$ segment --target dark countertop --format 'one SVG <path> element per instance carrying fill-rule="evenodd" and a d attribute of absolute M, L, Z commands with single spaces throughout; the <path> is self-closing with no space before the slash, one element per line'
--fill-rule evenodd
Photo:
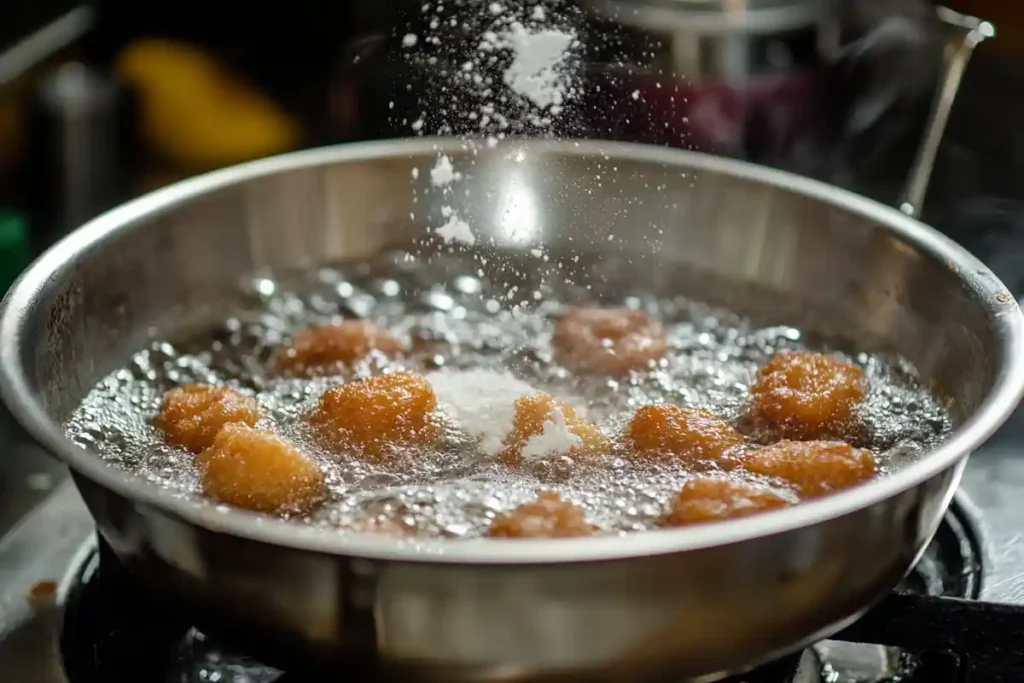
<path fill-rule="evenodd" d="M 5 410 L 0 410 L 0 440 L 4 445 L 0 475 L 0 537 L 33 507 L 48 495 L 67 475 L 67 469 L 56 460 L 46 455 L 33 444 Z"/>

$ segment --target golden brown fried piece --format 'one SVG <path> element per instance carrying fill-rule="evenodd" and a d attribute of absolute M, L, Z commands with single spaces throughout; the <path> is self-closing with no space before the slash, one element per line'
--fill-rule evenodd
<path fill-rule="evenodd" d="M 753 473 L 768 477 L 784 480 L 802 497 L 814 498 L 850 487 L 872 478 L 876 472 L 876 463 L 870 451 L 855 448 L 844 442 L 828 441 L 782 441 L 748 453 L 744 459 L 744 468 Z"/>
<path fill-rule="evenodd" d="M 553 342 L 558 362 L 566 367 L 578 372 L 611 376 L 622 376 L 630 372 L 648 369 L 653 362 L 664 356 L 668 348 L 668 342 L 661 323 L 639 311 L 617 308 L 576 307 L 568 309 L 555 325 Z"/>
<path fill-rule="evenodd" d="M 504 448 L 499 455 L 507 464 L 516 465 L 527 459 L 541 459 L 566 455 L 579 459 L 588 459 L 607 451 L 609 445 L 607 439 L 595 426 L 578 415 L 576 411 L 565 402 L 556 399 L 545 393 L 542 392 L 516 400 L 513 430 L 504 441 Z"/>
<path fill-rule="evenodd" d="M 627 428 L 627 437 L 637 452 L 665 457 L 682 459 L 691 462 L 714 462 L 727 467 L 733 466 L 737 449 L 743 445 L 743 438 L 730 424 L 705 409 L 689 409 L 667 404 L 643 406 L 635 412 Z"/>
<path fill-rule="evenodd" d="M 542 492 L 536 500 L 521 505 L 510 512 L 499 515 L 490 526 L 488 534 L 493 537 L 518 538 L 558 538 L 588 536 L 596 532 L 596 527 L 586 521 L 583 511 L 577 506 L 561 499 L 556 492 Z"/>
<path fill-rule="evenodd" d="M 784 351 L 774 354 L 765 366 L 760 369 L 750 391 L 752 398 L 750 415 L 757 430 L 782 438 L 812 439 L 843 435 L 850 431 L 856 406 L 864 399 L 865 383 L 861 369 L 838 358 L 824 354 L 804 351 Z"/>
<path fill-rule="evenodd" d="M 375 458 L 386 458 L 402 448 L 431 445 L 439 439 L 441 431 L 435 412 L 437 400 L 432 387 L 425 378 L 417 374 L 405 372 L 395 372 L 361 381 L 343 384 L 326 391 L 320 398 L 309 420 L 323 442 L 332 449 L 353 451 Z"/>
<path fill-rule="evenodd" d="M 295 335 L 290 344 L 279 349 L 271 360 L 276 373 L 297 376 L 321 376 L 341 373 L 355 362 L 375 351 L 390 357 L 399 354 L 402 349 L 399 340 L 377 325 L 365 320 L 350 320 L 335 324 L 312 327 Z"/>
<path fill-rule="evenodd" d="M 661 522 L 667 526 L 682 526 L 742 517 L 788 505 L 789 501 L 779 493 L 766 486 L 719 477 L 705 477 L 687 481 L 671 503 Z"/>
<path fill-rule="evenodd" d="M 255 429 L 240 423 L 225 425 L 218 434 L 212 445 L 196 457 L 204 492 L 212 498 L 234 506 L 267 513 L 302 512 L 308 510 L 323 498 L 326 492 L 323 473 L 317 464 L 302 454 L 294 445 L 270 432 Z"/>
<path fill-rule="evenodd" d="M 209 447 L 218 433 L 226 424 L 241 423 L 251 427 L 255 425 L 258 419 L 257 404 L 254 398 L 228 387 L 196 384 L 187 384 L 170 390 L 165 394 L 160 411 L 152 423 L 161 432 L 167 444 L 184 448 L 196 454 Z"/>

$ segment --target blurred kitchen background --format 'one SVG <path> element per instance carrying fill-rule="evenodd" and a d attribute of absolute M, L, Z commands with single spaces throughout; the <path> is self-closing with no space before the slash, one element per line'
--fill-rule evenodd
<path fill-rule="evenodd" d="M 442 48 L 403 49 L 403 36 L 422 33 L 438 15 L 437 0 L 293 0 L 289 2 L 203 3 L 194 0 L 74 3 L 38 0 L 0 5 L 0 291 L 43 247 L 91 217 L 131 197 L 190 175 L 247 160 L 311 146 L 412 135 L 411 122 L 428 114 L 427 132 L 480 132 L 472 120 L 451 115 L 461 99 L 445 75 L 458 68 L 459 50 L 476 44 L 454 29 Z M 575 69 L 579 93 L 554 126 L 541 130 L 516 125 L 509 132 L 621 139 L 705 150 L 758 161 L 824 179 L 892 203 L 911 163 L 935 86 L 946 33 L 931 0 L 516 0 L 537 3 L 566 16 L 583 44 Z M 986 260 L 1019 296 L 1024 290 L 1024 3 L 1007 0 L 948 0 L 948 8 L 990 20 L 998 35 L 982 44 L 969 65 L 938 159 L 923 217 Z M 8 440 L 0 475 L 0 526 L 51 485 L 60 472 L 17 438 Z M 449 0 L 442 15 L 486 12 L 485 0 Z"/>

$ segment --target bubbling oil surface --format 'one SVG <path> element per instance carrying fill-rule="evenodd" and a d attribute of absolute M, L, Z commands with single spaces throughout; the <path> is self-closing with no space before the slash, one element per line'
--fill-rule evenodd
<path fill-rule="evenodd" d="M 435 451 L 400 454 L 396 461 L 381 463 L 331 455 L 316 445 L 304 418 L 322 391 L 338 382 L 400 368 L 426 372 L 443 368 L 506 369 L 537 388 L 569 401 L 613 438 L 639 405 L 661 402 L 707 408 L 727 419 L 738 420 L 748 399 L 748 387 L 758 367 L 776 350 L 803 348 L 801 330 L 789 326 L 758 327 L 739 316 L 682 298 L 609 281 L 615 300 L 593 287 L 580 287 L 554 275 L 543 259 L 524 265 L 474 254 L 450 254 L 424 258 L 398 249 L 361 262 L 272 278 L 255 277 L 245 287 L 246 303 L 212 333 L 177 344 L 161 339 L 135 354 L 130 363 L 100 381 L 65 425 L 68 436 L 112 464 L 205 505 L 191 453 L 165 445 L 150 423 L 166 390 L 186 382 L 229 384 L 258 396 L 262 425 L 292 439 L 324 466 L 332 497 L 312 515 L 297 521 L 343 531 L 386 520 L 427 535 L 466 537 L 483 535 L 495 515 L 535 497 L 541 489 L 552 489 L 583 507 L 591 521 L 610 534 L 649 529 L 692 471 L 676 465 L 628 461 L 614 452 L 596 466 L 584 467 L 564 457 L 540 463 L 526 471 L 515 471 L 480 456 L 475 443 L 453 429 Z M 599 299 L 611 303 L 639 309 L 664 321 L 672 349 L 657 369 L 621 380 L 575 376 L 552 361 L 551 335 L 554 319 L 561 308 Z M 870 391 L 860 411 L 862 444 L 874 449 L 884 473 L 933 446 L 951 429 L 947 412 L 926 392 L 907 363 L 877 355 L 861 354 L 853 358 L 865 371 Z M 269 356 L 291 332 L 342 318 L 368 318 L 409 341 L 413 353 L 399 362 L 373 357 L 356 365 L 347 377 L 296 379 L 275 377 L 267 371 Z"/>

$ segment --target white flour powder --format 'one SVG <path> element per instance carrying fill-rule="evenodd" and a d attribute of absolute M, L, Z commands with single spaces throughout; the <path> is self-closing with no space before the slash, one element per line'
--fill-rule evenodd
<path fill-rule="evenodd" d="M 455 172 L 448 156 L 441 154 L 431 172 L 431 181 L 434 186 L 439 187 L 443 187 L 449 185 L 452 181 L 460 179 L 460 174 Z"/>
<path fill-rule="evenodd" d="M 480 441 L 481 450 L 489 457 L 501 452 L 504 442 L 514 429 L 515 403 L 517 399 L 537 393 L 532 386 L 506 373 L 487 370 L 442 370 L 428 375 L 427 379 L 432 386 L 442 410 L 454 419 L 468 435 Z"/>
<path fill-rule="evenodd" d="M 436 228 L 434 232 L 443 239 L 446 244 L 457 242 L 464 244 L 467 246 L 472 246 L 476 243 L 476 239 L 468 223 L 461 219 L 450 210 L 449 207 L 442 207 L 447 210 L 447 222 L 440 227 Z"/>
<path fill-rule="evenodd" d="M 573 448 L 582 445 L 582 439 L 570 431 L 566 423 L 562 410 L 555 408 L 552 419 L 544 422 L 542 432 L 528 439 L 522 450 L 522 458 L 529 460 L 536 460 L 568 454 Z"/>
<path fill-rule="evenodd" d="M 579 46 L 575 31 L 565 27 L 568 15 L 550 13 L 534 2 L 509 3 L 481 1 L 472 13 L 469 4 L 461 6 L 467 11 L 461 24 L 451 17 L 441 22 L 441 5 L 424 4 L 421 11 L 436 15 L 428 21 L 429 31 L 405 34 L 401 42 L 411 56 L 418 45 L 433 52 L 425 57 L 428 64 L 439 64 L 447 55 L 453 62 L 451 71 L 438 70 L 447 79 L 434 96 L 438 101 L 424 101 L 421 115 L 409 124 L 415 134 L 452 132 L 451 121 L 469 122 L 486 136 L 483 145 L 488 148 L 495 146 L 507 133 L 525 124 L 541 127 L 549 126 L 573 93 L 569 59 Z M 460 216 L 448 205 L 441 210 L 445 222 L 432 231 L 447 244 L 477 245 L 477 239 L 465 216 Z M 447 155 L 440 153 L 430 175 L 431 186 L 451 197 L 462 177 Z M 477 49 L 467 57 L 447 52 L 446 37 L 456 25 L 473 36 L 476 29 Z M 438 109 L 444 115 L 437 124 L 428 121 L 428 110 Z M 476 152 L 478 143 L 471 137 L 466 140 L 467 149 Z"/>
<path fill-rule="evenodd" d="M 529 100 L 538 107 L 544 109 L 562 104 L 566 99 L 569 84 L 564 72 L 565 63 L 575 39 L 574 34 L 552 29 L 528 29 L 518 22 L 513 22 L 506 33 L 498 40 L 512 50 L 513 59 L 503 76 L 504 83 L 519 95 Z"/>

